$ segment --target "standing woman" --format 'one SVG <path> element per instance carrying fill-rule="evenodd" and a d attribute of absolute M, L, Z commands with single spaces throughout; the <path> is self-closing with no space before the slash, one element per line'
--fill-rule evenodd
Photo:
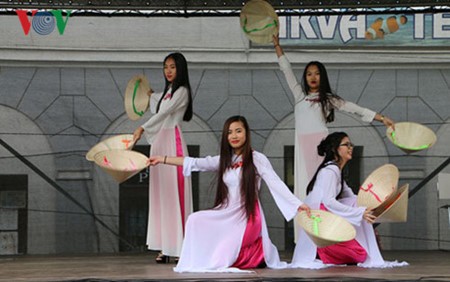
<path fill-rule="evenodd" d="M 166 155 L 183 156 L 188 155 L 186 143 L 183 138 L 180 126 L 181 122 L 191 120 L 193 114 L 191 90 L 188 73 L 187 61 L 181 53 L 171 53 L 164 60 L 164 69 L 165 85 L 164 92 L 151 95 L 151 109 L 154 115 L 145 123 L 134 131 L 134 140 L 139 140 L 143 133 L 151 147 L 150 155 Z M 165 263 L 169 261 L 169 256 L 179 257 L 181 250 L 184 233 L 184 222 L 192 210 L 191 181 L 190 177 L 183 177 L 182 168 L 162 166 L 150 169 L 149 192 L 149 210 L 147 240 L 148 249 L 162 251 L 156 258 L 156 262 Z"/>
<path fill-rule="evenodd" d="M 374 120 L 381 122 L 387 127 L 394 126 L 394 122 L 390 118 L 366 108 L 361 107 L 353 103 L 344 100 L 340 97 L 332 92 L 325 66 L 321 63 L 317 61 L 313 61 L 307 64 L 304 70 L 301 84 L 299 84 L 292 70 L 290 63 L 284 54 L 283 50 L 279 43 L 279 39 L 276 34 L 273 39 L 275 51 L 278 57 L 280 68 L 284 74 L 295 100 L 295 159 L 294 163 L 295 169 L 295 175 L 294 192 L 300 199 L 304 199 L 306 195 L 306 188 L 314 173 L 321 162 L 322 158 L 317 155 L 316 148 L 320 141 L 328 135 L 328 129 L 326 124 L 334 121 L 334 109 L 356 115 L 366 122 L 371 122 Z"/>
<path fill-rule="evenodd" d="M 362 267 L 373 267 L 382 268 L 409 265 L 405 262 L 384 261 L 379 249 L 372 224 L 376 218 L 368 207 L 357 207 L 357 197 L 344 181 L 342 171 L 349 160 L 351 160 L 354 146 L 345 132 L 336 132 L 327 136 L 317 147 L 317 151 L 320 156 L 325 156 L 307 188 L 307 195 L 305 202 L 313 209 L 325 210 L 342 217 L 351 223 L 356 228 L 356 239 L 326 247 L 318 248 L 306 234 L 304 230 L 300 228 L 299 237 L 295 248 L 291 267 L 310 268 L 322 268 L 328 265 L 347 264 L 356 264 Z M 321 260 L 316 259 L 317 255 Z"/>
<path fill-rule="evenodd" d="M 220 155 L 202 158 L 155 156 L 150 157 L 150 165 L 165 164 L 183 166 L 184 175 L 190 175 L 192 171 L 217 171 L 217 187 L 214 208 L 194 213 L 190 215 L 187 221 L 185 238 L 179 262 L 174 269 L 177 272 L 238 272 L 245 269 L 267 266 L 271 268 L 284 268 L 288 265 L 280 260 L 277 249 L 270 240 L 263 212 L 258 196 L 261 183 L 261 179 L 265 181 L 276 203 L 286 220 L 291 220 L 300 209 L 309 212 L 309 208 L 293 195 L 288 188 L 275 172 L 266 156 L 253 150 L 251 146 L 249 125 L 243 116 L 233 116 L 226 121 L 223 128 Z"/>

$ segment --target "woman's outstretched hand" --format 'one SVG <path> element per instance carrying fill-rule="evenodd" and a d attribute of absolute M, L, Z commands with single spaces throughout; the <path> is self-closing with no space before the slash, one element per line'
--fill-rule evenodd
<path fill-rule="evenodd" d="M 275 35 L 273 35 L 273 42 L 275 48 L 278 44 L 279 46 L 279 35 L 277 34 Z"/>
<path fill-rule="evenodd" d="M 303 204 L 299 206 L 298 211 L 298 212 L 305 211 L 306 211 L 306 212 L 309 218 L 311 215 L 311 210 L 309 206 L 305 204 Z"/>
<path fill-rule="evenodd" d="M 137 142 L 141 137 L 144 131 L 145 130 L 141 127 L 139 127 L 134 131 L 133 136 L 133 141 Z"/>
<path fill-rule="evenodd" d="M 388 127 L 392 127 L 393 130 L 395 130 L 395 124 L 393 120 L 392 120 L 388 117 L 384 116 L 384 117 L 383 121 L 382 121 L 384 125 L 388 128 Z"/>
<path fill-rule="evenodd" d="M 376 113 L 374 120 L 376 120 L 384 124 L 387 128 L 391 127 L 393 131 L 394 129 L 395 131 L 395 124 L 393 120 L 386 116 L 380 113 Z"/>
<path fill-rule="evenodd" d="M 372 209 L 367 208 L 364 213 L 363 217 L 368 223 L 373 224 L 375 221 L 377 217 L 376 216 L 372 214 Z"/>
<path fill-rule="evenodd" d="M 275 51 L 277 55 L 277 57 L 281 57 L 284 54 L 283 49 L 282 49 L 280 44 L 279 43 L 279 35 L 277 34 L 275 35 L 273 35 L 273 43 Z"/>
<path fill-rule="evenodd" d="M 164 159 L 164 157 L 160 156 L 153 156 L 149 157 L 149 158 L 147 162 L 147 165 L 152 166 L 159 165 L 157 164 L 163 163 Z"/>

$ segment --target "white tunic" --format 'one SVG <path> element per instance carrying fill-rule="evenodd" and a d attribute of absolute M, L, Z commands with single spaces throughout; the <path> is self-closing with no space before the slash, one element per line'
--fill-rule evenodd
<path fill-rule="evenodd" d="M 228 189 L 228 204 L 223 207 L 192 213 L 187 220 L 185 238 L 180 259 L 173 271 L 180 272 L 237 272 L 242 270 L 230 267 L 238 257 L 247 224 L 247 220 L 242 207 L 240 190 L 241 174 L 241 168 L 227 170 L 223 175 L 223 179 Z M 275 172 L 266 156 L 254 150 L 253 155 L 254 164 L 259 177 L 258 184 L 260 188 L 261 178 L 265 181 L 278 207 L 286 220 L 290 220 L 296 215 L 298 207 L 303 203 L 293 195 L 288 188 Z M 261 217 L 261 233 L 265 263 L 269 268 L 284 268 L 288 265 L 280 260 L 277 249 L 270 240 L 263 212 L 259 204 Z M 183 169 L 186 176 L 190 175 L 191 171 L 218 171 L 220 156 L 196 158 L 185 157 Z"/>
<path fill-rule="evenodd" d="M 180 86 L 170 99 L 165 99 L 161 102 L 159 111 L 156 113 L 158 103 L 161 97 L 165 93 L 153 93 L 150 98 L 150 110 L 154 115 L 146 122 L 141 126 L 145 129 L 143 134 L 146 138 L 149 144 L 152 144 L 157 135 L 161 129 L 172 129 L 180 125 L 183 120 L 183 117 L 189 102 L 188 89 L 187 88 Z M 166 93 L 171 93 L 171 88 L 169 88 Z"/>
<path fill-rule="evenodd" d="M 188 177 L 184 177 L 184 211 L 181 210 L 179 191 L 179 185 L 177 177 L 177 167 L 173 166 L 160 166 L 155 166 L 150 168 L 149 190 L 149 211 L 147 233 L 147 245 L 150 250 L 160 250 L 163 254 L 171 256 L 180 256 L 183 239 L 183 221 L 182 212 L 185 220 L 192 211 L 191 179 Z M 144 135 L 151 146 L 151 150 L 150 155 L 173 156 L 177 156 L 176 131 L 177 127 L 181 140 L 181 145 L 184 155 L 187 155 L 187 147 L 183 138 L 180 126 L 189 101 L 188 92 L 185 87 L 179 87 L 170 99 L 166 98 L 161 102 L 159 111 L 156 114 L 156 106 L 163 93 L 156 94 L 152 94 L 150 104 L 151 110 L 154 114 L 147 122 L 142 125 L 144 129 Z M 170 88 L 167 93 L 172 93 Z"/>
<path fill-rule="evenodd" d="M 382 268 L 409 265 L 405 262 L 399 263 L 396 261 L 391 262 L 383 260 L 382 256 L 378 247 L 374 230 L 372 225 L 366 222 L 363 218 L 365 207 L 356 207 L 356 201 L 357 197 L 344 181 L 344 185 L 342 197 L 337 201 L 336 198 L 340 191 L 341 185 L 341 172 L 338 166 L 331 164 L 321 169 L 318 174 L 313 191 L 305 198 L 305 203 L 309 205 L 311 209 L 320 209 L 320 203 L 324 204 L 328 211 L 344 218 L 350 222 L 356 229 L 356 239 L 361 246 L 366 250 L 367 254 L 366 261 L 357 265 L 363 267 L 375 267 Z M 317 247 L 300 226 L 298 242 L 295 248 L 292 262 L 290 267 L 295 268 L 322 268 L 328 266 L 316 259 Z"/>
<path fill-rule="evenodd" d="M 303 200 L 306 196 L 306 189 L 316 170 L 322 161 L 323 158 L 317 154 L 317 147 L 320 143 L 328 134 L 328 129 L 326 125 L 326 121 L 323 116 L 320 103 L 315 101 L 319 97 L 319 93 L 310 93 L 306 95 L 301 85 L 297 80 L 289 62 L 285 55 L 279 57 L 279 65 L 285 76 L 288 85 L 294 97 L 295 103 L 294 113 L 295 115 L 295 134 L 294 183 L 294 194 L 299 198 Z M 361 107 L 353 103 L 342 100 L 333 100 L 332 103 L 335 109 L 356 115 L 366 122 L 371 122 L 377 113 L 365 108 Z M 299 228 L 296 220 L 294 224 L 296 230 Z M 295 238 L 299 237 L 296 234 Z"/>

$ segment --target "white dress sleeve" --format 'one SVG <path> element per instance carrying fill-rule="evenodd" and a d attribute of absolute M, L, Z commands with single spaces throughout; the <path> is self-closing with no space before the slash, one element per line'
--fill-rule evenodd
<path fill-rule="evenodd" d="M 353 193 L 352 189 L 348 186 L 346 182 L 344 180 L 344 186 L 342 194 L 341 193 L 341 198 L 346 199 L 355 199 L 357 196 Z"/>
<path fill-rule="evenodd" d="M 337 196 L 340 190 L 340 185 L 341 181 L 340 176 L 340 172 L 338 166 L 330 165 L 320 170 L 317 176 L 316 182 L 313 189 L 320 189 L 322 197 L 321 201 L 329 211 L 346 219 L 352 224 L 359 226 L 361 223 L 365 209 L 364 207 L 354 207 L 343 204 L 336 199 Z"/>
<path fill-rule="evenodd" d="M 156 112 L 157 107 L 158 103 L 161 98 L 163 94 L 162 92 L 160 93 L 152 93 L 151 97 L 150 95 L 149 104 L 150 110 L 152 114 L 155 114 Z"/>
<path fill-rule="evenodd" d="M 163 101 L 160 106 L 159 112 L 155 114 L 146 122 L 141 126 L 144 130 L 144 134 L 146 138 L 150 143 L 153 138 L 161 129 L 166 118 L 173 113 L 181 109 L 185 108 L 188 103 L 189 99 L 188 94 L 188 90 L 184 87 L 180 87 L 173 93 L 171 98 L 166 102 Z"/>
<path fill-rule="evenodd" d="M 259 175 L 264 181 L 267 185 L 272 196 L 281 212 L 287 221 L 291 220 L 297 213 L 298 207 L 303 204 L 289 189 L 286 185 L 280 178 L 273 169 L 269 161 L 266 156 L 258 152 L 253 152 L 254 163 L 256 168 Z"/>
<path fill-rule="evenodd" d="M 372 122 L 376 114 L 377 113 L 367 108 L 362 107 L 354 103 L 348 101 L 335 99 L 332 102 L 335 108 L 336 108 L 340 111 L 346 112 L 357 116 L 363 121 L 366 122 Z"/>
<path fill-rule="evenodd" d="M 290 88 L 295 100 L 295 103 L 297 103 L 301 100 L 304 99 L 305 95 L 302 87 L 301 84 L 299 84 L 293 71 L 290 63 L 284 54 L 282 56 L 278 58 L 279 62 L 280 70 L 284 73 L 285 77 L 286 80 L 289 87 Z"/>
<path fill-rule="evenodd" d="M 212 157 L 208 156 L 203 158 L 198 158 L 186 157 L 184 158 L 183 167 L 183 172 L 184 176 L 188 177 L 190 176 L 192 171 L 216 171 L 220 168 L 219 167 L 220 156 L 216 156 Z"/>

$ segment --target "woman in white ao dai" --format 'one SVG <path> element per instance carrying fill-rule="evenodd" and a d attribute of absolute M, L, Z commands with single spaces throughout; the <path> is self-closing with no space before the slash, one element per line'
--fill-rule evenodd
<path fill-rule="evenodd" d="M 251 149 L 250 132 L 247 122 L 243 116 L 233 116 L 225 122 L 222 139 L 220 156 L 198 158 L 150 157 L 150 165 L 161 163 L 176 165 L 183 165 L 183 171 L 185 175 L 190 175 L 191 171 L 216 171 L 218 175 L 217 191 L 213 209 L 201 211 L 191 214 L 187 220 L 185 238 L 180 259 L 173 271 L 180 272 L 240 272 L 246 269 L 268 266 L 270 268 L 286 268 L 287 264 L 281 261 L 277 250 L 270 240 L 264 216 L 258 196 L 261 179 L 265 181 L 276 203 L 286 220 L 291 220 L 299 210 L 309 211 L 308 207 L 295 197 L 274 171 L 267 157 Z"/>
<path fill-rule="evenodd" d="M 299 231 L 299 236 L 290 267 L 295 268 L 323 268 L 331 265 L 344 264 L 356 264 L 362 267 L 372 267 L 381 268 L 402 266 L 409 265 L 405 262 L 389 261 L 384 260 L 379 249 L 372 224 L 376 218 L 368 208 L 357 206 L 356 201 L 357 197 L 347 185 L 343 179 L 342 170 L 346 164 L 352 157 L 353 145 L 345 132 L 335 132 L 327 136 L 317 147 L 318 154 L 325 157 L 308 186 L 305 202 L 313 209 L 322 209 L 342 217 L 351 223 L 356 228 L 356 238 L 350 241 L 320 248 L 316 246 L 300 226 Z"/>

